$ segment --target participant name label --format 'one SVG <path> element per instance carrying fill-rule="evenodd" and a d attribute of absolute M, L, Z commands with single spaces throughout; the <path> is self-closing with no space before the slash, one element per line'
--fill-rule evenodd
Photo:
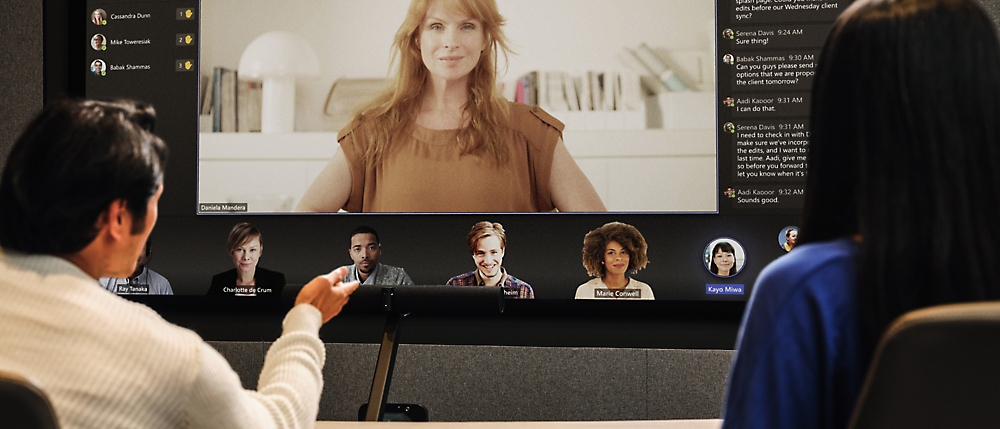
<path fill-rule="evenodd" d="M 119 20 L 140 19 L 148 19 L 153 16 L 149 13 L 130 13 L 128 14 L 111 14 L 110 17 L 111 20 Z"/>
<path fill-rule="evenodd" d="M 109 71 L 119 71 L 140 70 L 150 70 L 151 66 L 147 64 L 129 64 L 125 65 L 109 65 Z"/>
<path fill-rule="evenodd" d="M 149 294 L 149 285 L 145 284 L 119 284 L 117 287 L 117 294 Z"/>
<path fill-rule="evenodd" d="M 204 203 L 199 205 L 199 212 L 247 212 L 247 203 Z"/>
<path fill-rule="evenodd" d="M 151 39 L 136 39 L 132 40 L 126 39 L 110 39 L 109 45 L 151 45 Z"/>
<path fill-rule="evenodd" d="M 706 284 L 706 295 L 744 295 L 744 284 Z"/>
<path fill-rule="evenodd" d="M 641 289 L 635 289 L 613 290 L 604 288 L 606 289 L 594 289 L 594 298 L 604 299 L 608 298 L 625 299 L 641 299 Z"/>
<path fill-rule="evenodd" d="M 260 288 L 250 286 L 250 287 L 223 287 L 223 293 L 233 293 L 239 295 L 262 294 L 266 294 L 273 293 L 273 290 L 268 288 Z"/>

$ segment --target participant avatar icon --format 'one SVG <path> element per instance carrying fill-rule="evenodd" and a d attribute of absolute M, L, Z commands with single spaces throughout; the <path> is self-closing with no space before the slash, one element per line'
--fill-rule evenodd
<path fill-rule="evenodd" d="M 735 127 L 733 123 L 731 122 L 727 122 L 723 125 L 723 129 L 725 132 L 732 133 L 730 134 L 735 133 Z"/>
<path fill-rule="evenodd" d="M 727 96 L 723 101 L 723 105 L 730 108 L 735 106 L 735 101 L 733 97 L 729 96 Z"/>
<path fill-rule="evenodd" d="M 91 22 L 95 25 L 100 26 L 107 25 L 107 16 L 106 12 L 102 9 L 98 8 L 93 11 L 91 17 Z"/>
<path fill-rule="evenodd" d="M 723 31 L 723 38 L 733 40 L 735 35 L 733 30 L 728 28 Z"/>
<path fill-rule="evenodd" d="M 97 59 L 92 62 L 90 66 L 90 69 L 93 74 L 97 76 L 105 76 L 107 67 L 105 62 L 101 59 Z"/>
<path fill-rule="evenodd" d="M 725 54 L 723 57 L 723 62 L 728 65 L 733 65 L 735 62 L 735 57 L 731 54 Z"/>
<path fill-rule="evenodd" d="M 736 192 L 734 188 L 730 187 L 723 192 L 723 193 L 726 197 L 730 199 L 734 199 L 736 196 Z"/>
<path fill-rule="evenodd" d="M 735 276 L 742 270 L 745 265 L 745 251 L 741 244 L 732 238 L 723 237 L 712 240 L 704 250 L 703 257 L 703 261 L 706 269 L 717 277 L 726 278 Z"/>
<path fill-rule="evenodd" d="M 797 241 L 798 234 L 799 228 L 796 226 L 789 226 L 784 228 L 778 236 L 778 242 L 781 248 L 786 252 L 791 251 L 794 247 Z"/>
<path fill-rule="evenodd" d="M 101 34 L 95 34 L 91 40 L 91 45 L 94 50 L 98 51 L 102 51 L 107 49 L 106 44 L 106 38 Z"/>

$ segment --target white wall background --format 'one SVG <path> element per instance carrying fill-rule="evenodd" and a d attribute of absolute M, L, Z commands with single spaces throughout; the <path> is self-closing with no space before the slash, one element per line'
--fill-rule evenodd
<path fill-rule="evenodd" d="M 277 30 L 289 31 L 309 40 L 320 58 L 321 77 L 300 81 L 297 87 L 296 131 L 338 131 L 327 129 L 322 113 L 323 104 L 333 82 L 339 77 L 385 77 L 389 68 L 391 41 L 408 8 L 409 0 L 288 0 L 277 3 L 270 0 L 202 0 L 201 72 L 210 76 L 213 66 L 237 68 L 244 48 L 260 34 Z M 714 38 L 714 2 L 710 0 L 496 0 L 501 12 L 507 20 L 505 31 L 517 55 L 510 58 L 505 80 L 513 80 L 526 72 L 539 69 L 572 71 L 620 69 L 624 67 L 616 57 L 622 47 L 636 47 L 642 42 L 659 51 L 710 51 Z"/>
<path fill-rule="evenodd" d="M 202 0 L 201 73 L 210 74 L 213 67 L 237 68 L 244 48 L 258 35 L 275 30 L 289 31 L 309 40 L 319 56 L 321 77 L 298 81 L 295 135 L 202 134 L 200 150 L 200 202 L 248 202 L 250 211 L 282 211 L 296 203 L 335 148 L 333 121 L 323 115 L 323 106 L 332 83 L 339 78 L 387 77 L 390 64 L 390 43 L 407 10 L 410 0 L 289 0 L 278 4 L 269 0 Z M 714 89 L 714 0 L 496 0 L 507 21 L 505 31 L 516 54 L 510 58 L 504 81 L 512 81 L 531 70 L 587 71 L 626 70 L 618 57 L 623 47 L 634 48 L 643 43 L 662 53 L 704 53 L 703 79 Z M 568 127 L 564 135 L 568 149 L 611 211 L 711 212 L 717 210 L 715 123 L 714 93 L 676 94 L 663 106 L 665 123 L 672 122 L 688 129 L 624 131 L 581 131 Z M 237 183 L 230 179 L 235 172 L 264 167 L 273 174 Z M 649 186 L 622 189 L 615 178 L 626 173 Z"/>

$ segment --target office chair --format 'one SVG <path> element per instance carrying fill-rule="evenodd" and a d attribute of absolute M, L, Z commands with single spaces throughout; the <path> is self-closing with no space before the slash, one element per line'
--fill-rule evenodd
<path fill-rule="evenodd" d="M 33 382 L 16 374 L 0 371 L 0 418 L 1 426 L 6 429 L 58 429 L 59 425 L 53 408 L 46 394 Z"/>
<path fill-rule="evenodd" d="M 1000 301 L 936 306 L 910 312 L 897 319 L 884 334 L 876 351 L 849 425 L 851 429 L 884 428 L 1000 428 Z"/>

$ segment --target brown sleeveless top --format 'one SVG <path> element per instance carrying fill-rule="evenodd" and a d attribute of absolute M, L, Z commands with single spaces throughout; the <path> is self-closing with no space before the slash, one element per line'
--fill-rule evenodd
<path fill-rule="evenodd" d="M 461 154 L 456 142 L 458 130 L 433 130 L 415 126 L 411 138 L 397 142 L 378 165 L 368 165 L 363 157 L 368 147 L 365 132 L 370 132 L 370 121 L 355 120 L 340 132 L 337 139 L 350 165 L 352 180 L 351 194 L 343 209 L 350 212 L 527 212 L 550 211 L 554 208 L 549 187 L 554 150 L 563 129 L 563 124 L 536 106 L 511 103 L 511 122 L 509 127 L 513 131 L 508 165 L 501 168 L 492 161 L 477 155 Z"/>

